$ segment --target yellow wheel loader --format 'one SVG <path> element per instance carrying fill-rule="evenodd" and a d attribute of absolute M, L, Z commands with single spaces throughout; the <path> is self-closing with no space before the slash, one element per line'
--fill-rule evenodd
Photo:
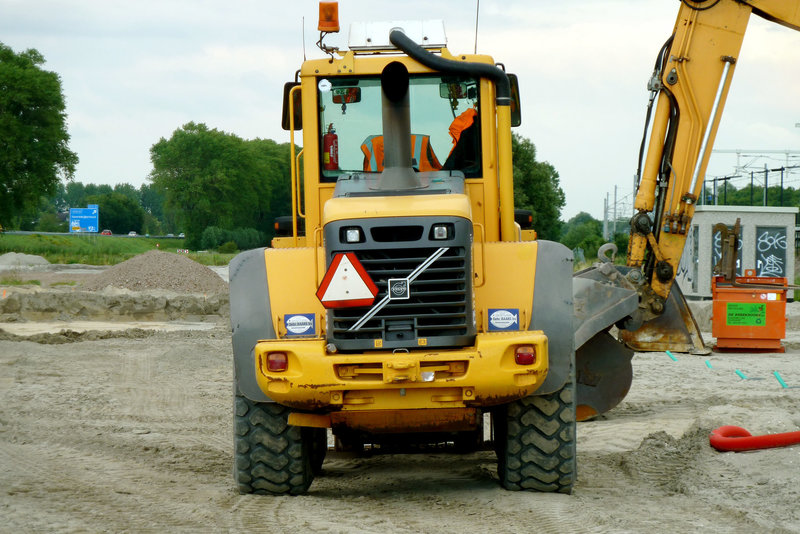
<path fill-rule="evenodd" d="M 484 414 L 490 414 L 500 482 L 507 489 L 571 493 L 576 475 L 576 421 L 608 411 L 624 398 L 630 385 L 632 350 L 702 350 L 696 326 L 673 281 L 700 180 L 684 179 L 690 161 L 703 173 L 719 115 L 706 100 L 706 87 L 721 88 L 720 110 L 730 78 L 719 78 L 708 57 L 735 56 L 739 49 L 706 37 L 694 44 L 700 31 L 730 34 L 729 21 L 736 21 L 739 43 L 752 5 L 794 5 L 794 11 L 772 16 L 797 22 L 797 2 L 684 1 L 681 7 L 675 33 L 661 53 L 653 88 L 661 94 L 641 188 L 627 268 L 605 263 L 573 275 L 572 252 L 561 244 L 535 239 L 535 232 L 516 222 L 513 201 L 511 127 L 521 123 L 518 81 L 487 55 L 454 55 L 447 49 L 442 21 L 361 24 L 351 27 L 348 51 L 324 46 L 324 34 L 339 30 L 335 3 L 320 3 L 320 46 L 330 57 L 305 61 L 293 81 L 285 85 L 283 126 L 291 133 L 292 216 L 285 220 L 286 236 L 275 238 L 271 247 L 242 252 L 230 264 L 231 323 L 234 360 L 234 411 L 235 481 L 242 493 L 301 494 L 308 489 L 327 452 L 327 429 L 331 429 L 339 446 L 447 441 L 468 449 L 483 440 Z M 302 150 L 296 151 L 295 131 L 302 131 Z M 694 95 L 689 104 L 680 100 L 681 89 Z M 690 77 L 696 62 L 704 71 Z M 691 124 L 691 140 L 681 129 Z"/>

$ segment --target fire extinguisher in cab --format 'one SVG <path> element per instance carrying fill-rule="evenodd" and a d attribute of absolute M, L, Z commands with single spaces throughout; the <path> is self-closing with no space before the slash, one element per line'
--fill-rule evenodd
<path fill-rule="evenodd" d="M 339 170 L 338 153 L 338 137 L 336 134 L 332 122 L 328 127 L 327 133 L 323 137 L 323 168 L 326 170 Z"/>

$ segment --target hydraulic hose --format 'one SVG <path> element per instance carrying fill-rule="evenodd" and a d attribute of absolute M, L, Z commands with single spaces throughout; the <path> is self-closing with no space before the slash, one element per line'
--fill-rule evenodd
<path fill-rule="evenodd" d="M 712 447 L 721 452 L 755 450 L 769 448 L 788 446 L 800 443 L 800 431 L 754 436 L 744 428 L 736 426 L 727 425 L 717 428 L 711 432 L 709 440 Z"/>
<path fill-rule="evenodd" d="M 462 62 L 443 58 L 430 53 L 407 36 L 401 29 L 395 28 L 390 33 L 390 42 L 409 56 L 427 67 L 443 73 L 467 75 L 487 78 L 496 83 L 496 105 L 501 106 L 510 106 L 511 102 L 510 93 L 510 84 L 506 73 L 496 66 L 484 63 Z"/>
<path fill-rule="evenodd" d="M 660 90 L 660 75 L 666 63 L 667 52 L 671 46 L 674 39 L 674 34 L 672 34 L 663 45 L 656 59 L 652 79 L 658 83 L 649 84 L 651 91 L 647 107 L 643 134 L 640 146 L 638 162 L 636 187 L 637 191 L 639 187 L 639 180 L 641 179 L 643 170 L 645 149 L 647 144 L 647 135 L 651 118 L 653 104 Z"/>

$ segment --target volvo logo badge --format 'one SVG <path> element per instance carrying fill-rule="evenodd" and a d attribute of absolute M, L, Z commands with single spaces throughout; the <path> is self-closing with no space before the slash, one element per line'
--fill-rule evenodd
<path fill-rule="evenodd" d="M 410 284 L 407 278 L 401 279 L 388 279 L 388 295 L 390 300 L 395 300 L 410 299 Z"/>

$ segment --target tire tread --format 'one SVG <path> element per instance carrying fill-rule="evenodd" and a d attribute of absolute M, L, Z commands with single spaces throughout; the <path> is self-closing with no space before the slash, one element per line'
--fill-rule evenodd
<path fill-rule="evenodd" d="M 288 425 L 289 408 L 275 403 L 257 403 L 240 395 L 234 397 L 234 476 L 240 493 L 246 494 L 251 493 L 281 495 L 297 495 L 305 493 L 313 480 L 310 449 L 310 445 L 302 428 Z"/>
<path fill-rule="evenodd" d="M 500 409 L 496 431 L 498 462 L 498 474 L 502 485 L 508 490 L 531 490 L 545 492 L 571 493 L 576 477 L 576 439 L 574 395 L 574 372 L 561 390 L 547 395 L 527 397 L 513 402 Z"/>

